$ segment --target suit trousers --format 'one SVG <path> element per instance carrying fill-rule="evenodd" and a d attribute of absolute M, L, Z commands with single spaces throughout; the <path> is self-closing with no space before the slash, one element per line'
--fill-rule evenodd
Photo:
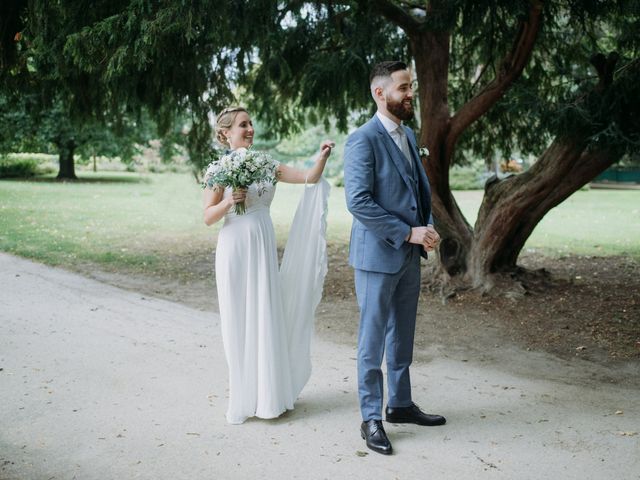
<path fill-rule="evenodd" d="M 355 269 L 355 284 L 360 313 L 357 366 L 358 370 L 358 387 L 361 412 L 364 421 L 382 419 L 383 391 L 383 377 L 381 366 L 386 351 L 388 394 L 388 406 L 393 407 L 404 407 L 412 404 L 409 368 L 412 362 L 417 308 L 420 286 L 420 246 L 412 245 L 399 272 L 390 274 Z"/>

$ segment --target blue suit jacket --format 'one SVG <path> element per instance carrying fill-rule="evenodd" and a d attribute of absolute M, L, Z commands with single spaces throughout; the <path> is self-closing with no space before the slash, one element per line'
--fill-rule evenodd
<path fill-rule="evenodd" d="M 350 135 L 345 146 L 344 163 L 345 192 L 348 209 L 354 217 L 351 234 L 349 262 L 352 267 L 363 270 L 393 274 L 398 272 L 411 248 L 420 248 L 421 254 L 426 255 L 422 247 L 409 244 L 405 239 L 409 234 L 412 227 L 432 224 L 431 207 L 431 192 L 427 178 L 419 158 L 415 137 L 411 129 L 404 126 L 412 156 L 413 170 L 409 166 L 408 162 L 375 114 L 372 119 Z"/>

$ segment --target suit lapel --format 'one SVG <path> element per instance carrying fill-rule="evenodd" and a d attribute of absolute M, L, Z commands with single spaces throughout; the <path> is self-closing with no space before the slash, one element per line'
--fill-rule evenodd
<path fill-rule="evenodd" d="M 420 212 L 423 217 L 423 223 L 426 225 L 428 218 L 424 218 L 424 209 L 430 205 L 431 192 L 428 179 L 418 152 L 417 146 L 414 141 L 409 140 L 409 144 L 414 163 L 414 170 L 413 168 L 414 177 L 417 182 L 417 197 L 418 203 L 421 207 Z M 406 127 L 404 127 L 408 139 L 415 139 L 413 133 Z M 426 205 L 422 205 L 423 201 Z"/>

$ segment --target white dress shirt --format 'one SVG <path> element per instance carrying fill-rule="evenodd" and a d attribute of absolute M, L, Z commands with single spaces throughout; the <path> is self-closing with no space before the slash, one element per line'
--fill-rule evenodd
<path fill-rule="evenodd" d="M 409 164 L 410 169 L 412 170 L 412 159 L 406 134 L 401 124 L 398 124 L 378 111 L 376 114 L 378 118 L 381 122 L 402 153 L 404 154 Z"/>

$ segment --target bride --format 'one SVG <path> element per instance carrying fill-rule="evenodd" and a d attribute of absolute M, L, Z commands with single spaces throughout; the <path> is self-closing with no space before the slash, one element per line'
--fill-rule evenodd
<path fill-rule="evenodd" d="M 333 145 L 331 141 L 323 141 L 313 167 L 306 171 L 279 164 L 276 171 L 277 181 L 287 183 L 316 184 L 306 188 L 294 219 L 280 270 L 278 264 L 276 239 L 269 210 L 275 191 L 275 185 L 259 192 L 254 184 L 240 192 L 218 185 L 204 190 L 204 221 L 208 226 L 224 219 L 224 224 L 219 233 L 215 259 L 215 270 L 223 341 L 229 373 L 229 401 L 226 417 L 230 424 L 241 424 L 249 417 L 274 418 L 293 407 L 294 402 L 309 378 L 311 368 L 309 350 L 314 314 L 321 297 L 327 260 L 325 239 L 328 184 L 321 176 Z M 249 148 L 253 143 L 254 129 L 248 112 L 239 106 L 224 109 L 217 117 L 216 134 L 218 141 L 232 150 Z M 236 216 L 233 206 L 239 202 L 245 202 L 246 213 Z"/>

